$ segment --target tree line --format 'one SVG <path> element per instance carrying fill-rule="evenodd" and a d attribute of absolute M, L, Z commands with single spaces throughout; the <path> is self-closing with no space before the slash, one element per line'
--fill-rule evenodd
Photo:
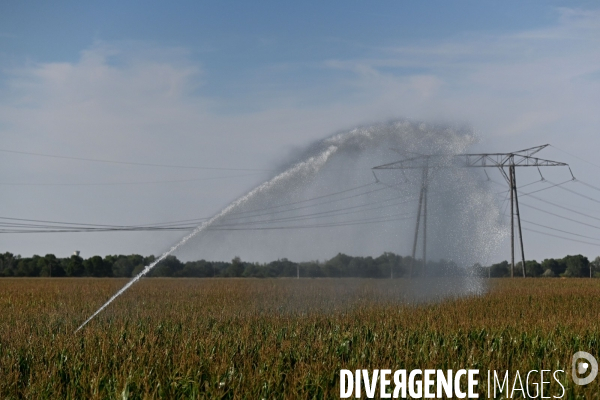
<path fill-rule="evenodd" d="M 412 267 L 413 275 L 450 276 L 473 274 L 484 277 L 510 277 L 510 264 L 506 261 L 488 266 L 475 265 L 469 268 L 461 268 L 451 261 L 443 260 L 427 262 L 426 272 L 423 271 L 422 260 L 387 252 L 378 257 L 354 257 L 340 253 L 329 260 L 304 262 L 297 263 L 284 258 L 267 263 L 244 262 L 237 256 L 231 262 L 209 261 L 204 260 L 183 262 L 173 256 L 169 256 L 156 265 L 148 275 L 150 277 L 253 277 L 258 278 L 281 277 L 331 277 L 393 278 L 407 277 Z M 44 256 L 23 257 L 7 252 L 0 255 L 0 277 L 130 277 L 135 276 L 156 260 L 156 256 L 122 255 L 95 256 L 85 259 L 76 254 L 66 258 L 58 258 L 51 253 Z M 570 255 L 560 259 L 546 259 L 539 263 L 534 260 L 526 261 L 525 269 L 527 277 L 600 277 L 600 256 L 590 262 L 587 257 L 580 255 Z M 522 262 L 515 265 L 514 276 L 522 276 Z"/>
<path fill-rule="evenodd" d="M 525 272 L 527 277 L 600 277 L 600 257 L 596 257 L 592 262 L 587 257 L 580 255 L 569 255 L 561 259 L 556 259 L 552 258 L 544 260 L 540 263 L 534 260 L 527 260 L 525 263 Z M 486 274 L 492 277 L 510 277 L 510 265 L 508 261 L 503 261 L 486 268 L 480 268 L 479 272 L 482 276 Z M 522 262 L 515 264 L 514 276 L 523 276 L 523 269 Z"/>

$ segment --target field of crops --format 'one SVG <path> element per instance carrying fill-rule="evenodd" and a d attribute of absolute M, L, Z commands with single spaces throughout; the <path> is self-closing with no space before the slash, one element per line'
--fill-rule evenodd
<path fill-rule="evenodd" d="M 406 369 L 425 368 L 446 369 L 477 368 L 485 375 L 488 369 L 503 370 L 564 369 L 565 398 L 599 398 L 600 378 L 588 386 L 575 386 L 569 377 L 571 356 L 578 349 L 600 355 L 600 279 L 491 279 L 487 293 L 433 302 L 418 301 L 414 295 L 421 292 L 413 282 L 402 280 L 320 279 L 143 279 L 76 335 L 72 331 L 127 281 L 116 279 L 0 279 L 0 398 L 252 398 L 339 398 L 339 369 Z M 482 377 L 479 391 L 486 394 L 486 383 Z M 437 282 L 440 290 L 455 283 Z"/>

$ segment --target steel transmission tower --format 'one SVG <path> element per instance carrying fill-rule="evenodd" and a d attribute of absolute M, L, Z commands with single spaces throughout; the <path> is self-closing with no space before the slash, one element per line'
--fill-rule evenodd
<path fill-rule="evenodd" d="M 421 213 L 423 216 L 423 272 L 426 272 L 427 215 L 427 195 L 431 169 L 455 167 L 482 168 L 497 168 L 508 183 L 510 192 L 511 208 L 511 277 L 514 277 L 515 258 L 514 239 L 515 228 L 514 221 L 516 216 L 520 242 L 523 276 L 526 277 L 524 250 L 516 180 L 516 167 L 536 167 L 541 174 L 540 167 L 564 166 L 568 168 L 574 180 L 569 164 L 533 157 L 533 155 L 550 145 L 546 144 L 509 153 L 486 153 L 443 155 L 419 155 L 394 162 L 374 167 L 373 170 L 396 169 L 402 170 L 407 169 L 422 169 L 422 178 L 412 254 L 412 259 L 410 269 L 410 277 L 413 277 L 413 267 L 415 260 L 420 224 Z"/>

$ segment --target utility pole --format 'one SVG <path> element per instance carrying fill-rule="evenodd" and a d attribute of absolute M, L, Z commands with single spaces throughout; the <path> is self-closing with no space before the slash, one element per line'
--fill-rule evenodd
<path fill-rule="evenodd" d="M 421 185 L 419 193 L 419 198 L 416 224 L 409 271 L 409 276 L 411 279 L 414 275 L 414 267 L 416 259 L 416 253 L 419 236 L 419 232 L 421 227 L 421 214 L 423 217 L 423 244 L 422 275 L 426 275 L 427 234 L 427 210 L 429 178 L 429 155 L 417 155 L 419 156 L 393 163 L 375 167 L 372 170 L 385 169 L 422 169 Z M 391 276 L 393 279 L 393 270 Z"/>
<path fill-rule="evenodd" d="M 423 169 L 424 178 L 423 176 L 423 189 L 424 194 L 423 211 L 423 268 L 422 275 L 425 276 L 427 272 L 426 252 L 427 248 L 427 207 L 428 185 L 428 167 Z"/>
<path fill-rule="evenodd" d="M 522 267 L 523 277 L 526 277 L 525 262 L 524 249 L 522 232 L 520 215 L 518 199 L 516 180 L 516 175 L 514 166 L 512 166 L 512 180 L 514 195 L 515 208 L 517 217 L 519 234 L 522 260 Z M 510 225 L 512 225 L 514 231 L 514 222 Z M 513 259 L 515 258 L 513 253 Z M 513 260 L 513 264 L 514 264 L 514 260 Z"/>
<path fill-rule="evenodd" d="M 410 267 L 409 275 L 412 279 L 413 275 L 414 264 L 415 260 L 419 229 L 423 200 L 424 194 L 423 186 L 424 188 L 424 181 L 420 191 L 416 223 L 414 239 L 412 251 L 412 257 Z"/>
<path fill-rule="evenodd" d="M 514 237 L 515 228 L 514 220 L 517 216 L 518 229 L 521 251 L 523 276 L 526 277 L 524 249 L 516 181 L 516 167 L 544 167 L 561 166 L 569 168 L 571 175 L 575 179 L 568 164 L 561 162 L 532 157 L 537 153 L 550 145 L 546 144 L 509 153 L 492 153 L 421 155 L 374 167 L 373 170 L 394 169 L 422 169 L 423 172 L 412 253 L 412 259 L 410 269 L 410 277 L 413 277 L 413 265 L 415 260 L 421 214 L 423 211 L 423 274 L 426 270 L 426 242 L 428 174 L 430 168 L 472 167 L 483 168 L 498 168 L 509 185 L 511 203 L 511 277 L 514 277 L 515 260 Z M 430 165 L 432 160 L 434 164 Z"/>
<path fill-rule="evenodd" d="M 510 202 L 511 200 L 510 209 L 511 231 L 511 278 L 515 277 L 514 276 L 514 268 L 515 264 L 514 257 L 514 194 L 513 167 L 509 165 L 509 175 L 510 197 Z"/>

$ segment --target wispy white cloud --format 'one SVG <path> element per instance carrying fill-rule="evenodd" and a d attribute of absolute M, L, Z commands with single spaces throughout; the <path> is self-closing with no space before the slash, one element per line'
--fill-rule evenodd
<path fill-rule="evenodd" d="M 302 110 L 282 101 L 277 107 L 260 106 L 258 112 L 226 113 L 214 112 L 228 99 L 205 95 L 203 87 L 210 75 L 182 49 L 160 48 L 137 43 L 98 43 L 83 51 L 76 62 L 33 63 L 3 72 L 5 88 L 0 97 L 0 134 L 4 148 L 31 152 L 114 160 L 239 168 L 272 168 L 294 146 L 299 146 L 363 119 L 364 113 L 348 118 L 348 104 L 334 104 L 322 109 Z M 15 187 L 0 191 L 5 216 L 101 223 L 142 223 L 183 219 L 210 215 L 265 177 L 259 176 L 242 179 L 204 181 L 180 186 L 151 185 L 128 187 Z M 202 172 L 111 166 L 5 154 L 0 160 L 0 182 L 39 183 L 80 183 L 190 179 L 215 176 L 215 172 Z M 30 251 L 69 254 L 75 248 L 94 248 L 97 253 L 129 252 L 152 253 L 159 251 L 178 235 L 174 233 L 171 240 L 163 235 L 128 235 L 88 238 L 60 236 L 53 239 L 15 236 L 3 239 L 3 244 L 12 251 L 26 254 Z M 255 97 L 256 104 L 270 102 Z"/>
<path fill-rule="evenodd" d="M 567 123 L 583 126 L 589 131 L 598 127 L 598 113 L 591 110 L 600 99 L 600 82 L 597 78 L 600 61 L 600 12 L 561 8 L 557 10 L 557 22 L 555 26 L 535 30 L 498 35 L 468 35 L 412 46 L 380 49 L 380 56 L 376 58 L 345 60 L 329 60 L 324 63 L 327 68 L 349 71 L 355 74 L 355 85 L 362 85 L 365 92 L 374 92 L 373 96 L 392 101 L 409 116 L 455 118 L 470 121 L 480 130 L 493 135 L 538 134 L 553 124 L 563 126 Z M 420 83 L 422 96 L 415 97 L 415 80 Z M 427 73 L 410 73 L 410 67 Z M 425 82 L 429 82 L 426 92 L 421 85 Z"/>

